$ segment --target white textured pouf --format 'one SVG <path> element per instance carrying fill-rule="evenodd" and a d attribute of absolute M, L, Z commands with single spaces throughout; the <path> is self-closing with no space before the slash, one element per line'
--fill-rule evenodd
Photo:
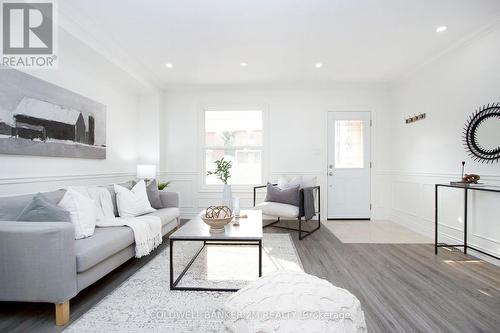
<path fill-rule="evenodd" d="M 227 331 L 236 333 L 265 332 L 366 332 L 366 326 L 362 309 L 359 300 L 347 290 L 336 287 L 326 280 L 301 272 L 283 270 L 274 272 L 251 283 L 234 294 L 225 302 L 225 326 Z"/>

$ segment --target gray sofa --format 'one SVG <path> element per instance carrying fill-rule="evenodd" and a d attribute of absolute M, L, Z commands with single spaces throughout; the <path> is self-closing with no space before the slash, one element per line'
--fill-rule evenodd
<path fill-rule="evenodd" d="M 0 301 L 45 302 L 54 303 L 56 307 L 56 324 L 63 325 L 69 321 L 69 300 L 87 287 L 135 256 L 134 234 L 129 227 L 118 227 L 96 228 L 93 236 L 75 241 L 73 225 L 67 222 L 15 222 L 16 218 L 24 207 L 31 201 L 33 195 L 20 195 L 22 196 L 0 197 Z M 165 235 L 179 225 L 179 193 L 160 191 L 160 196 L 163 208 L 149 214 L 160 217 L 162 222 L 162 234 Z M 64 189 L 43 194 L 53 202 L 58 203 L 64 194 Z M 116 201 L 114 192 L 111 197 Z M 108 187 L 112 193 L 112 187 Z"/>

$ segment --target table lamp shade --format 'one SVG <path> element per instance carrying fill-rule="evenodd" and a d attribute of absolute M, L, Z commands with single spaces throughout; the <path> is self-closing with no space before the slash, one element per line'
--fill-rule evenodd
<path fill-rule="evenodd" d="M 156 178 L 156 165 L 137 165 L 137 178 L 140 179 L 152 179 Z"/>

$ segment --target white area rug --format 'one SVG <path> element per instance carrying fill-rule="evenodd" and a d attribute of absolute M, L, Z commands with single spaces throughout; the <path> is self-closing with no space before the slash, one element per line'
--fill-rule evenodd
<path fill-rule="evenodd" d="M 224 332 L 222 313 L 224 301 L 233 293 L 219 292 L 172 291 L 169 288 L 169 251 L 168 247 L 95 306 L 67 328 L 65 332 Z M 196 285 L 224 287 L 241 287 L 258 277 L 258 256 L 257 248 L 252 246 L 229 246 L 211 246 L 202 252 L 184 277 L 181 285 Z M 293 243 L 288 234 L 273 234 L 265 233 L 263 243 L 263 275 L 281 269 L 302 271 L 302 266 Z M 175 242 L 174 247 L 174 257 L 176 270 L 175 277 L 184 266 L 201 245 L 197 242 Z"/>
<path fill-rule="evenodd" d="M 322 223 L 343 243 L 367 243 L 390 244 L 424 244 L 433 243 L 432 240 L 405 227 L 390 221 L 379 221 L 374 220 L 370 221 L 326 221 Z"/>

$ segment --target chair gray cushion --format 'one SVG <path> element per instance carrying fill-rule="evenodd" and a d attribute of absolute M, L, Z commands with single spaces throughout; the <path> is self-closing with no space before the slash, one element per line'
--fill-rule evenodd
<path fill-rule="evenodd" d="M 178 217 L 179 217 L 180 213 L 178 208 L 174 207 L 170 207 L 172 208 L 164 208 L 160 209 L 148 214 L 144 215 L 145 216 L 155 216 L 160 217 L 163 226 L 167 224 Z"/>
<path fill-rule="evenodd" d="M 90 237 L 80 239 L 75 241 L 75 247 L 77 268 L 77 272 L 83 272 L 134 243 L 134 235 L 131 228 L 124 226 L 122 227 L 96 227 L 94 234 Z"/>
<path fill-rule="evenodd" d="M 39 222 L 71 222 L 70 217 L 70 213 L 57 205 L 52 203 L 43 194 L 39 193 L 32 198 L 31 202 L 27 205 L 16 219 L 16 221 Z"/>
<path fill-rule="evenodd" d="M 30 203 L 33 198 L 35 194 L 29 194 L 25 195 L 11 196 L 0 197 L 0 221 L 16 221 L 17 218 L 21 213 L 26 206 Z M 44 192 L 43 194 L 47 199 L 50 203 L 56 204 L 60 201 L 66 192 L 65 190 L 57 190 L 50 192 Z"/>
<path fill-rule="evenodd" d="M 108 190 L 110 192 L 115 216 L 118 217 L 119 215 L 117 206 L 116 193 L 114 189 L 114 184 L 106 186 L 106 187 Z M 136 182 L 132 180 L 127 182 L 117 184 L 130 190 L 136 183 Z"/>
<path fill-rule="evenodd" d="M 300 186 L 298 185 L 293 186 L 282 189 L 276 186 L 274 186 L 270 183 L 267 183 L 267 191 L 265 199 L 266 202 L 273 202 L 287 204 L 296 206 L 300 206 L 300 197 L 299 192 Z"/>
<path fill-rule="evenodd" d="M 164 207 L 163 206 L 160 197 L 160 192 L 159 192 L 157 183 L 156 179 L 153 179 L 147 184 L 146 188 L 148 199 L 152 207 L 156 209 L 160 209 Z"/>

